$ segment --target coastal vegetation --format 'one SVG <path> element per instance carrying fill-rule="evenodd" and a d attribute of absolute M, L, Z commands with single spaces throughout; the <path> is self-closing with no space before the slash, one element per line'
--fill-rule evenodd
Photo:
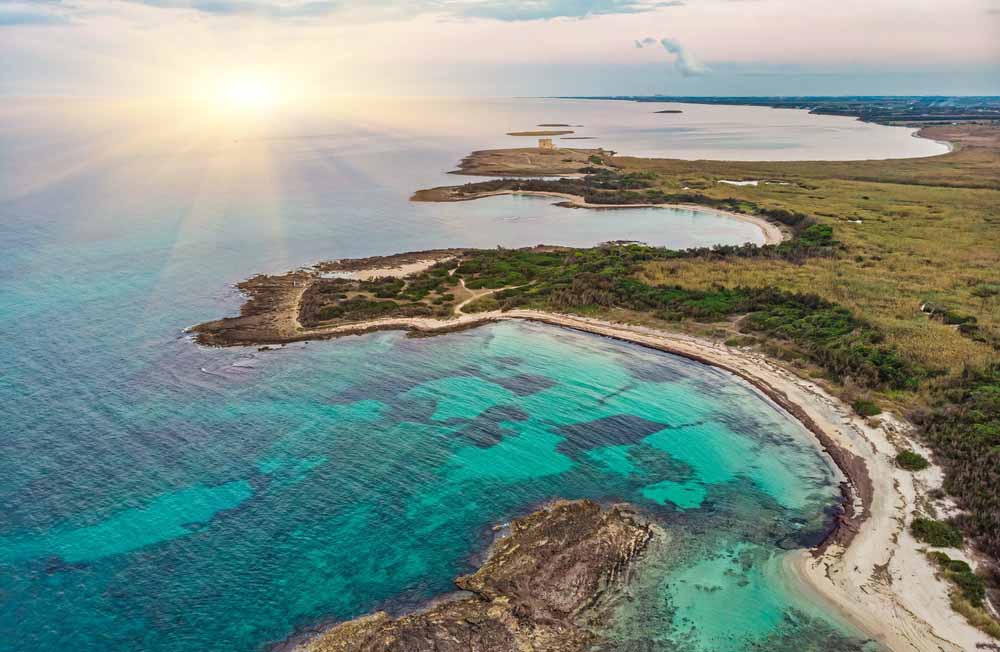
<path fill-rule="evenodd" d="M 960 547 L 963 542 L 963 536 L 958 529 L 946 522 L 926 518 L 918 517 L 911 523 L 911 531 L 916 539 L 923 542 L 936 547 Z"/>
<path fill-rule="evenodd" d="M 946 553 L 939 551 L 929 551 L 928 556 L 937 566 L 941 575 L 956 586 L 951 595 L 951 603 L 954 610 L 962 615 L 972 624 L 995 638 L 1000 639 L 1000 623 L 993 619 L 985 608 L 986 584 L 982 577 L 974 573 L 970 566 L 964 561 L 951 559 Z"/>
<path fill-rule="evenodd" d="M 852 402 L 852 407 L 856 413 L 862 416 L 868 417 L 877 415 L 881 413 L 881 409 L 876 402 L 867 399 L 859 398 Z"/>
<path fill-rule="evenodd" d="M 899 467 L 909 471 L 920 471 L 928 468 L 929 464 L 928 460 L 918 453 L 911 450 L 903 450 L 896 455 L 896 462 Z"/>
<path fill-rule="evenodd" d="M 994 559 L 1000 558 L 1000 427 L 1000 363 L 994 363 L 982 368 L 967 368 L 956 378 L 950 380 L 935 393 L 931 409 L 916 415 L 926 438 L 935 450 L 935 458 L 946 470 L 944 489 L 959 500 L 964 512 L 956 521 Z"/>
<path fill-rule="evenodd" d="M 365 280 L 357 280 L 349 278 L 321 278 L 312 283 L 303 294 L 300 305 L 299 322 L 306 326 L 313 326 L 326 322 L 341 320 L 359 321 L 389 317 L 431 317 L 446 318 L 452 314 L 455 301 L 456 280 L 450 277 L 449 270 L 444 266 L 439 265 L 404 278 L 388 276 Z"/>
<path fill-rule="evenodd" d="M 710 323 L 741 317 L 738 328 L 743 333 L 762 334 L 794 346 L 797 353 L 825 369 L 834 378 L 867 387 L 902 390 L 915 389 L 928 371 L 905 361 L 893 347 L 884 344 L 884 335 L 849 311 L 814 294 L 785 292 L 773 287 L 720 287 L 708 289 L 690 289 L 677 285 L 650 285 L 634 278 L 637 271 L 650 260 L 677 259 L 707 254 L 697 251 L 677 252 L 632 245 L 612 245 L 574 252 L 477 251 L 462 260 L 455 273 L 470 288 L 505 288 L 473 304 L 468 310 L 531 308 L 593 315 L 612 310 L 646 314 L 656 320 L 675 323 L 687 320 Z M 743 249 L 719 247 L 709 253 L 715 257 L 740 256 Z M 807 246 L 805 251 L 824 248 Z M 789 251 L 798 251 L 793 243 Z"/>

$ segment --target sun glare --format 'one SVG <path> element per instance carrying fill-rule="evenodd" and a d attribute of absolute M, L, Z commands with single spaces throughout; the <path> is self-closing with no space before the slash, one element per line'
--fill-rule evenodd
<path fill-rule="evenodd" d="M 262 112 L 273 108 L 283 101 L 280 85 L 277 80 L 249 75 L 241 75 L 223 81 L 217 93 L 217 100 L 223 109 L 247 112 Z"/>

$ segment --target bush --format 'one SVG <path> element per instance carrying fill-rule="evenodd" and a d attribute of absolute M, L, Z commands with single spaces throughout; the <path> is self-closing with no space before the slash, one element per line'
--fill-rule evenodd
<path fill-rule="evenodd" d="M 958 529 L 946 522 L 923 518 L 916 518 L 911 525 L 911 531 L 915 538 L 936 547 L 960 547 L 963 542 L 963 536 Z"/>
<path fill-rule="evenodd" d="M 965 511 L 960 523 L 963 529 L 985 552 L 1000 559 L 1000 493 L 997 482 L 997 470 L 1000 466 L 1000 364 L 994 364 L 982 369 L 967 369 L 960 378 L 938 388 L 934 396 L 933 410 L 923 422 L 924 437 L 933 446 L 935 462 L 943 467 L 946 475 L 944 489 L 956 498 L 959 506 Z"/>
<path fill-rule="evenodd" d="M 975 574 L 969 565 L 964 561 L 950 559 L 945 553 L 935 552 L 928 555 L 942 570 L 944 576 L 956 584 L 964 598 L 973 606 L 977 608 L 982 608 L 986 594 L 986 582 L 981 576 Z"/>
<path fill-rule="evenodd" d="M 903 450 L 896 457 L 896 462 L 899 467 L 909 471 L 919 471 L 925 469 L 929 466 L 929 462 L 921 455 L 911 450 Z"/>
<path fill-rule="evenodd" d="M 874 416 L 880 414 L 882 410 L 874 401 L 863 399 L 857 399 L 852 404 L 854 411 L 861 416 L 866 417 Z"/>

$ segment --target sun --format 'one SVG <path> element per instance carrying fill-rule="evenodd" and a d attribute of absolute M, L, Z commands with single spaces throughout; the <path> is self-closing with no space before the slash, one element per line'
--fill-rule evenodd
<path fill-rule="evenodd" d="M 223 109 L 248 113 L 262 113 L 274 108 L 283 101 L 283 97 L 280 80 L 259 75 L 245 74 L 240 74 L 223 79 L 218 89 L 216 99 Z"/>

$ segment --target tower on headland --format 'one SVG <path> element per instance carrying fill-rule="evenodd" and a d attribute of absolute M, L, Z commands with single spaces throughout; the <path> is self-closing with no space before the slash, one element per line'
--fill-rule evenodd
<path fill-rule="evenodd" d="M 541 150 L 555 150 L 556 148 L 551 138 L 538 138 L 538 148 Z"/>

